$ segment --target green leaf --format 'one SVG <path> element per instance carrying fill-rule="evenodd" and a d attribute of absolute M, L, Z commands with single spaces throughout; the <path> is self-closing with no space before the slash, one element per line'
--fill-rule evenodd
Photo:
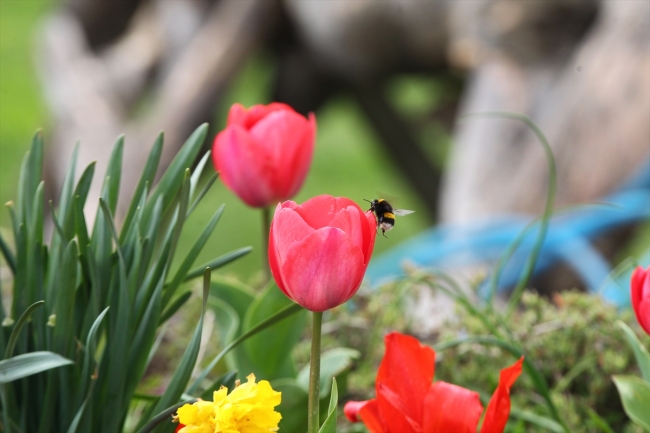
<path fill-rule="evenodd" d="M 515 419 L 519 419 L 542 428 L 548 431 L 555 433 L 562 433 L 565 431 L 561 425 L 553 420 L 547 417 L 541 416 L 532 412 L 511 408 L 510 413 L 511 417 Z"/>
<path fill-rule="evenodd" d="M 48 370 L 66 365 L 72 364 L 74 362 L 55 353 L 47 351 L 38 351 L 19 355 L 0 361 L 0 384 L 4 384 L 35 374 Z"/>
<path fill-rule="evenodd" d="M 305 310 L 297 304 L 291 304 L 262 321 L 252 328 L 238 337 L 222 350 L 196 378 L 189 389 L 196 389 L 198 383 L 204 380 L 209 373 L 228 352 L 249 338 L 266 329 L 274 324 L 283 320 L 295 314 Z"/>
<path fill-rule="evenodd" d="M 596 412 L 589 406 L 584 407 L 593 423 L 604 433 L 616 433 L 610 425 Z"/>
<path fill-rule="evenodd" d="M 236 312 L 239 318 L 243 319 L 248 309 L 254 300 L 256 295 L 255 291 L 252 288 L 236 279 L 219 275 L 217 275 L 212 278 L 210 293 L 211 296 L 222 300 L 231 306 Z"/>
<path fill-rule="evenodd" d="M 295 377 L 297 372 L 290 354 L 302 335 L 307 322 L 307 316 L 306 311 L 274 325 L 247 340 L 244 344 L 242 353 L 238 353 L 237 360 L 237 370 L 241 372 L 253 372 L 256 376 L 271 379 L 286 377 Z M 285 296 L 277 287 L 273 281 L 266 289 L 259 294 L 249 308 L 244 318 L 242 331 L 246 332 L 265 318 L 270 316 L 294 302 Z M 276 338 L 279 334 L 283 338 Z"/>
<path fill-rule="evenodd" d="M 348 348 L 335 348 L 322 353 L 321 358 L 320 383 L 321 385 L 320 394 L 320 398 L 325 398 L 329 391 L 330 383 L 334 377 L 349 369 L 354 359 L 360 358 L 360 352 L 356 350 Z M 297 382 L 307 393 L 309 388 L 309 374 L 310 368 L 308 363 L 298 374 L 297 378 Z"/>
<path fill-rule="evenodd" d="M 194 334 L 188 346 L 165 391 L 157 403 L 153 411 L 156 414 L 177 403 L 186 387 L 196 363 L 199 350 L 205 312 L 210 284 L 210 278 L 211 272 L 209 268 L 205 270 L 203 285 L 203 303 L 201 316 L 195 329 Z"/>
<path fill-rule="evenodd" d="M 198 400 L 194 399 L 183 401 L 173 405 L 163 410 L 158 413 L 145 425 L 136 432 L 139 433 L 148 433 L 152 431 L 162 423 L 165 422 L 169 423 L 172 415 L 182 406 L 186 404 L 191 404 L 197 401 Z"/>
<path fill-rule="evenodd" d="M 192 172 L 191 180 L 190 197 L 193 197 L 195 191 L 202 173 L 205 166 L 212 152 L 208 150 L 204 155 L 196 166 L 193 173 Z"/>
<path fill-rule="evenodd" d="M 159 325 L 164 323 L 176 313 L 187 301 L 191 296 L 192 292 L 188 290 L 184 292 L 172 301 L 163 312 L 160 316 L 159 322 L 158 323 Z"/>
<path fill-rule="evenodd" d="M 219 173 L 214 173 L 206 183 L 200 192 L 196 197 L 192 203 L 187 213 L 188 217 L 190 215 L 202 199 L 207 193 L 215 182 L 219 176 Z"/>
<path fill-rule="evenodd" d="M 336 380 L 334 377 L 332 380 L 330 402 L 328 410 L 328 416 L 319 430 L 319 433 L 336 433 L 337 406 L 338 402 L 338 392 L 337 387 Z"/>
<path fill-rule="evenodd" d="M 201 275 L 202 270 L 208 267 L 215 270 L 230 263 L 235 260 L 247 254 L 252 251 L 252 247 L 244 247 L 225 254 L 192 270 L 188 272 L 185 276 L 183 281 L 187 281 L 197 277 Z"/>
<path fill-rule="evenodd" d="M 14 276 L 16 273 L 16 259 L 13 253 L 9 247 L 0 233 L 0 250 L 5 258 L 6 262 Z"/>
<path fill-rule="evenodd" d="M 190 268 L 198 256 L 211 235 L 223 212 L 225 205 L 221 205 L 217 210 L 195 242 L 191 249 L 186 255 L 183 261 L 179 267 L 174 277 L 165 289 L 173 293 L 177 288 L 185 279 Z M 210 266 L 207 266 L 202 269 L 205 269 Z"/>
<path fill-rule="evenodd" d="M 101 189 L 106 191 L 106 195 L 102 194 L 102 196 L 106 201 L 112 214 L 114 214 L 116 210 L 121 178 L 122 165 L 124 142 L 124 136 L 122 133 L 115 142 L 108 164 L 105 176 L 104 187 Z"/>
<path fill-rule="evenodd" d="M 163 146 L 164 134 L 161 132 L 156 139 L 149 155 L 142 173 L 133 194 L 133 198 L 123 222 L 121 235 L 124 236 L 129 232 L 133 218 L 136 212 L 138 205 L 138 198 L 141 197 L 148 185 L 151 186 L 153 184 L 162 153 Z M 120 243 L 124 240 L 121 236 Z"/>
<path fill-rule="evenodd" d="M 643 378 L 646 382 L 650 383 L 650 354 L 637 337 L 633 330 L 622 321 L 617 321 L 616 323 L 623 331 L 628 343 L 633 350 L 637 363 Z"/>
<path fill-rule="evenodd" d="M 626 413 L 634 422 L 643 427 L 646 431 L 650 432 L 650 384 L 642 379 L 634 376 L 613 376 L 613 380 L 619 392 L 624 409 Z"/>
<path fill-rule="evenodd" d="M 152 192 L 151 197 L 145 210 L 143 217 L 144 221 L 148 220 L 148 215 L 151 213 L 153 204 L 159 196 L 164 196 L 163 209 L 167 208 L 174 198 L 176 191 L 180 188 L 183 181 L 185 170 L 191 167 L 202 146 L 208 131 L 208 124 L 204 123 L 196 129 L 184 144 L 165 172 L 160 181 Z"/>
<path fill-rule="evenodd" d="M 35 309 L 39 307 L 44 304 L 44 301 L 37 301 L 28 307 L 23 313 L 19 319 L 15 324 L 7 344 L 4 356 L 4 359 L 10 358 L 13 354 L 13 351 L 20 332 Z"/>
<path fill-rule="evenodd" d="M 230 392 L 234 389 L 237 376 L 237 371 L 231 371 L 226 373 L 221 376 L 209 387 L 202 393 L 201 398 L 204 400 L 213 400 L 213 391 L 218 391 L 222 386 L 226 387 Z"/>
<path fill-rule="evenodd" d="M 279 425 L 280 431 L 285 432 L 306 432 L 308 419 L 308 394 L 296 383 L 295 379 L 289 378 L 272 380 L 271 382 L 273 389 L 282 393 L 282 399 L 280 405 L 275 409 L 283 415 Z"/>

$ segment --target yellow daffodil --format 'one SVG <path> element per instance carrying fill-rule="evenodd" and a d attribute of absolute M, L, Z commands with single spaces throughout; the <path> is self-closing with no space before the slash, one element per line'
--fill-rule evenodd
<path fill-rule="evenodd" d="M 178 429 L 178 433 L 265 433 L 278 431 L 278 424 L 282 416 L 273 409 L 281 403 L 281 393 L 273 390 L 269 382 L 264 380 L 256 384 L 254 374 L 249 374 L 247 383 L 239 385 L 229 394 L 227 388 L 223 387 L 213 393 L 213 401 L 204 401 L 200 400 L 192 404 L 186 404 L 178 409 L 175 419 L 185 427 Z"/>

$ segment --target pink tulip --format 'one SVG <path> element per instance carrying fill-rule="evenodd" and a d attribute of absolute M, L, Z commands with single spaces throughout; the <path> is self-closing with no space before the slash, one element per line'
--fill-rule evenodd
<path fill-rule="evenodd" d="M 226 128 L 217 135 L 214 142 L 212 155 L 215 169 L 220 171 L 223 182 L 245 202 L 251 207 L 264 207 L 293 197 L 303 184 L 310 166 L 313 152 L 316 128 L 316 122 L 313 113 L 307 119 L 293 110 L 290 106 L 280 103 L 272 103 L 268 105 L 256 105 L 247 110 L 240 104 L 234 104 L 230 109 Z"/>
<path fill-rule="evenodd" d="M 361 283 L 372 254 L 376 233 L 376 222 L 372 212 L 365 212 L 354 202 L 346 198 L 322 195 L 313 198 L 300 205 L 290 201 L 279 204 L 276 208 L 270 231 L 268 255 L 271 271 L 280 289 L 291 299 L 308 310 L 320 312 L 333 308 L 345 302 L 355 294 Z"/>
<path fill-rule="evenodd" d="M 650 266 L 645 270 L 640 266 L 638 266 L 633 273 L 631 280 L 631 299 L 633 308 L 640 326 L 650 335 Z"/>

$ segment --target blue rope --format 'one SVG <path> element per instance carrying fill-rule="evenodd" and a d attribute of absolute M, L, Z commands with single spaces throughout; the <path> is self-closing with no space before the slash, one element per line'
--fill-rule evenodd
<path fill-rule="evenodd" d="M 650 219 L 650 162 L 624 183 L 617 192 L 603 199 L 606 204 L 582 208 L 553 217 L 534 272 L 538 274 L 559 260 L 564 261 L 579 275 L 590 291 L 597 293 L 611 272 L 611 266 L 591 244 L 593 239 L 615 228 Z M 372 260 L 366 275 L 374 285 L 403 275 L 402 263 L 409 262 L 422 267 L 437 267 L 448 268 L 495 263 L 505 250 L 533 219 L 531 215 L 506 215 L 460 226 L 440 226 L 431 228 Z M 526 260 L 534 246 L 537 228 L 529 231 L 503 270 L 498 286 L 499 292 L 514 287 Z M 615 280 L 599 292 L 603 298 L 619 306 L 629 305 L 629 290 L 620 290 L 629 286 L 629 280 L 620 286 Z M 642 264 L 650 264 L 650 257 L 641 259 Z M 488 293 L 485 286 L 481 293 Z"/>

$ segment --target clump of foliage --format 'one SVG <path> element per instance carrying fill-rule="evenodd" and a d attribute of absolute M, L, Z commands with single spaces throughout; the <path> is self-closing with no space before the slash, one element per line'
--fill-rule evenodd
<path fill-rule="evenodd" d="M 635 431 L 624 412 L 611 376 L 615 374 L 637 373 L 633 352 L 626 342 L 619 327 L 613 325 L 619 319 L 635 327 L 631 311 L 619 311 L 596 296 L 579 292 L 558 293 L 550 300 L 530 291 L 523 295 L 521 306 L 508 320 L 507 325 L 521 344 L 526 357 L 533 362 L 548 382 L 552 397 L 561 416 L 573 432 L 602 432 L 601 422 L 605 421 L 616 432 Z M 468 343 L 440 352 L 436 372 L 436 378 L 477 390 L 492 390 L 498 382 L 498 372 L 505 364 L 503 359 L 509 355 L 500 348 Z M 486 335 L 483 322 L 458 307 L 458 317 L 443 327 L 438 338 L 439 342 L 457 338 L 461 335 Z M 542 406 L 534 404 L 539 399 L 529 375 L 522 375 L 513 389 L 513 406 L 544 414 Z M 539 427 L 528 424 L 519 431 L 536 432 L 547 431 Z M 639 337 L 648 339 L 639 332 Z"/>
<path fill-rule="evenodd" d="M 218 208 L 190 251 L 172 272 L 178 242 L 185 222 L 217 177 L 216 172 L 201 191 L 196 186 L 210 153 L 204 156 L 192 174 L 190 169 L 201 148 L 207 133 L 207 125 L 202 125 L 193 133 L 156 184 L 154 180 L 162 153 L 163 138 L 162 133 L 154 144 L 120 228 L 114 220 L 120 187 L 124 138 L 118 139 L 110 158 L 99 205 L 93 222 L 87 220 L 84 211 L 94 173 L 94 163 L 88 166 L 75 182 L 76 150 L 65 179 L 57 207 L 45 205 L 42 169 L 44 159 L 42 133 L 37 133 L 22 165 L 16 201 L 8 204 L 12 225 L 11 242 L 0 236 L 0 251 L 12 276 L 11 306 L 0 303 L 0 357 L 0 426 L 7 432 L 122 431 L 127 419 L 139 427 L 180 400 L 190 380 L 197 359 L 209 283 L 204 282 L 203 307 L 193 334 L 169 382 L 160 395 L 138 396 L 138 386 L 157 350 L 161 335 L 160 328 L 192 295 L 181 283 L 203 275 L 206 268 L 216 269 L 248 252 L 249 248 L 239 249 L 192 270 L 193 263 L 215 227 L 224 208 Z M 135 420 L 129 410 L 138 399 L 146 408 Z M 50 240 L 44 237 L 48 216 L 52 219 L 54 228 Z"/>

